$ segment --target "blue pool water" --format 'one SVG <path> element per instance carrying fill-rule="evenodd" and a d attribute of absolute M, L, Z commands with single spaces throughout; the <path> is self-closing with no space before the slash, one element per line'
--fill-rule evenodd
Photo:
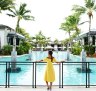
<path fill-rule="evenodd" d="M 86 81 L 86 74 L 84 73 L 78 73 L 76 69 L 79 67 L 81 67 L 81 64 L 76 65 L 72 65 L 72 64 L 70 65 L 63 65 L 63 75 L 64 73 L 63 79 L 64 85 L 85 85 Z M 33 68 L 32 64 L 30 65 L 18 65 L 16 66 L 21 67 L 22 71 L 19 73 L 11 73 L 10 76 L 10 84 L 13 85 L 31 85 L 32 83 L 32 74 Z M 36 72 L 37 76 L 36 75 L 37 83 L 36 81 L 37 85 L 45 85 L 45 83 L 43 79 L 44 77 L 44 73 L 46 65 L 39 65 L 40 63 L 36 66 L 37 68 Z M 47 56 L 47 52 L 36 51 L 38 52 L 33 51 L 32 54 L 32 58 L 31 62 L 32 61 L 40 60 L 46 57 Z M 92 73 L 90 73 L 90 79 L 91 79 L 90 81 L 91 85 L 95 85 L 96 83 L 96 63 L 95 65 L 91 64 L 90 63 L 90 68 L 92 71 Z M 0 85 L 4 85 L 5 83 L 5 78 L 6 74 L 5 73 L 5 65 L 0 65 Z M 66 58 L 66 52 L 62 52 L 63 51 L 59 52 L 54 52 L 53 55 L 58 61 L 65 60 Z M 55 79 L 54 85 L 58 85 L 59 81 L 59 66 L 55 64 L 54 65 L 56 77 L 56 81 Z M 25 55 L 17 57 L 17 61 L 20 62 L 27 62 L 26 59 L 28 59 L 28 55 Z M 72 62 L 78 62 L 80 61 L 80 57 L 78 56 L 70 55 L 70 58 Z M 11 57 L 0 57 L 0 61 L 11 61 Z M 87 58 L 87 61 L 91 61 L 96 62 L 96 59 L 94 58 Z"/>

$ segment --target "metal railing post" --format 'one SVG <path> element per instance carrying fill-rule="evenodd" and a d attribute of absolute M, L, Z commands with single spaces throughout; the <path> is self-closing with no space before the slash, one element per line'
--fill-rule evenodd
<path fill-rule="evenodd" d="M 32 80 L 32 86 L 34 89 L 34 61 L 33 63 L 33 69 Z"/>
<path fill-rule="evenodd" d="M 88 82 L 87 75 L 87 61 L 86 64 L 86 89 L 87 87 L 87 80 Z"/>
<path fill-rule="evenodd" d="M 8 69 L 7 65 L 7 61 L 6 64 L 6 80 L 5 85 L 6 83 L 5 88 L 7 88 L 7 76 L 8 78 L 7 73 L 7 67 Z"/>
<path fill-rule="evenodd" d="M 8 89 L 10 86 L 10 72 L 8 72 Z M 10 63 L 9 61 L 8 64 L 9 67 L 7 68 L 10 68 Z"/>
<path fill-rule="evenodd" d="M 88 72 L 88 88 L 90 88 L 90 72 Z M 90 66 L 89 68 L 90 64 L 88 61 L 88 69 L 90 69 Z"/>
<path fill-rule="evenodd" d="M 59 64 L 59 88 L 61 88 L 61 64 Z"/>
<path fill-rule="evenodd" d="M 63 61 L 62 64 L 61 68 L 62 66 L 62 89 L 63 87 Z"/>
<path fill-rule="evenodd" d="M 35 64 L 35 78 L 34 76 L 35 80 L 35 89 L 36 87 L 36 61 Z"/>

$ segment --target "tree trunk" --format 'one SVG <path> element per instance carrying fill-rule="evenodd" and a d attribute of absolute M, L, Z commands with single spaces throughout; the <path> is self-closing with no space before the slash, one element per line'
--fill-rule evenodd
<path fill-rule="evenodd" d="M 18 17 L 17 23 L 15 31 L 16 29 L 16 33 L 17 31 L 19 34 L 19 25 L 20 19 Z"/>
<path fill-rule="evenodd" d="M 91 16 L 89 16 L 89 33 L 91 29 Z"/>
<path fill-rule="evenodd" d="M 19 24 L 20 20 L 18 17 L 16 28 L 14 32 L 15 32 L 13 40 L 13 50 L 11 55 L 12 57 L 11 69 L 16 69 L 16 54 L 17 56 L 16 47 L 16 32 L 17 32 L 19 28 Z"/>
<path fill-rule="evenodd" d="M 91 24 L 91 16 L 89 16 L 89 32 L 88 39 L 89 51 L 89 55 L 90 53 L 90 37 L 92 36 L 90 36 Z"/>
<path fill-rule="evenodd" d="M 15 34 L 13 40 L 13 46 L 14 44 L 13 48 L 15 49 L 16 52 L 16 32 L 18 32 L 20 19 L 18 17 L 17 24 L 15 30 Z"/>
<path fill-rule="evenodd" d="M 70 52 L 71 50 L 71 41 L 70 37 L 71 39 L 70 33 L 69 31 L 69 39 L 68 48 L 69 50 L 69 43 L 70 45 Z"/>

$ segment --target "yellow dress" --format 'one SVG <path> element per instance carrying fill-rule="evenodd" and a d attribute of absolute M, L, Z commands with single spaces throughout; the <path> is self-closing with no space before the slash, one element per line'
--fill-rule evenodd
<path fill-rule="evenodd" d="M 54 57 L 51 63 L 51 59 L 47 57 L 48 58 L 46 58 L 42 61 L 47 62 L 47 64 L 45 72 L 44 80 L 48 82 L 54 82 L 55 78 L 55 73 L 54 68 L 52 63 L 57 61 L 56 60 Z"/>

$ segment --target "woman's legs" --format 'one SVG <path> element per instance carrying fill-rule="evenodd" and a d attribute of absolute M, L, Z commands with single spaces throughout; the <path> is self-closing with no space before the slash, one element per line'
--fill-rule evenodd
<path fill-rule="evenodd" d="M 48 82 L 46 80 L 46 84 L 49 89 L 49 87 Z"/>
<path fill-rule="evenodd" d="M 50 82 L 50 90 L 52 87 L 52 82 Z"/>
<path fill-rule="evenodd" d="M 50 86 L 49 86 L 47 81 L 46 80 L 46 84 L 48 88 L 46 89 L 51 89 L 52 87 L 52 82 L 50 82 Z"/>

